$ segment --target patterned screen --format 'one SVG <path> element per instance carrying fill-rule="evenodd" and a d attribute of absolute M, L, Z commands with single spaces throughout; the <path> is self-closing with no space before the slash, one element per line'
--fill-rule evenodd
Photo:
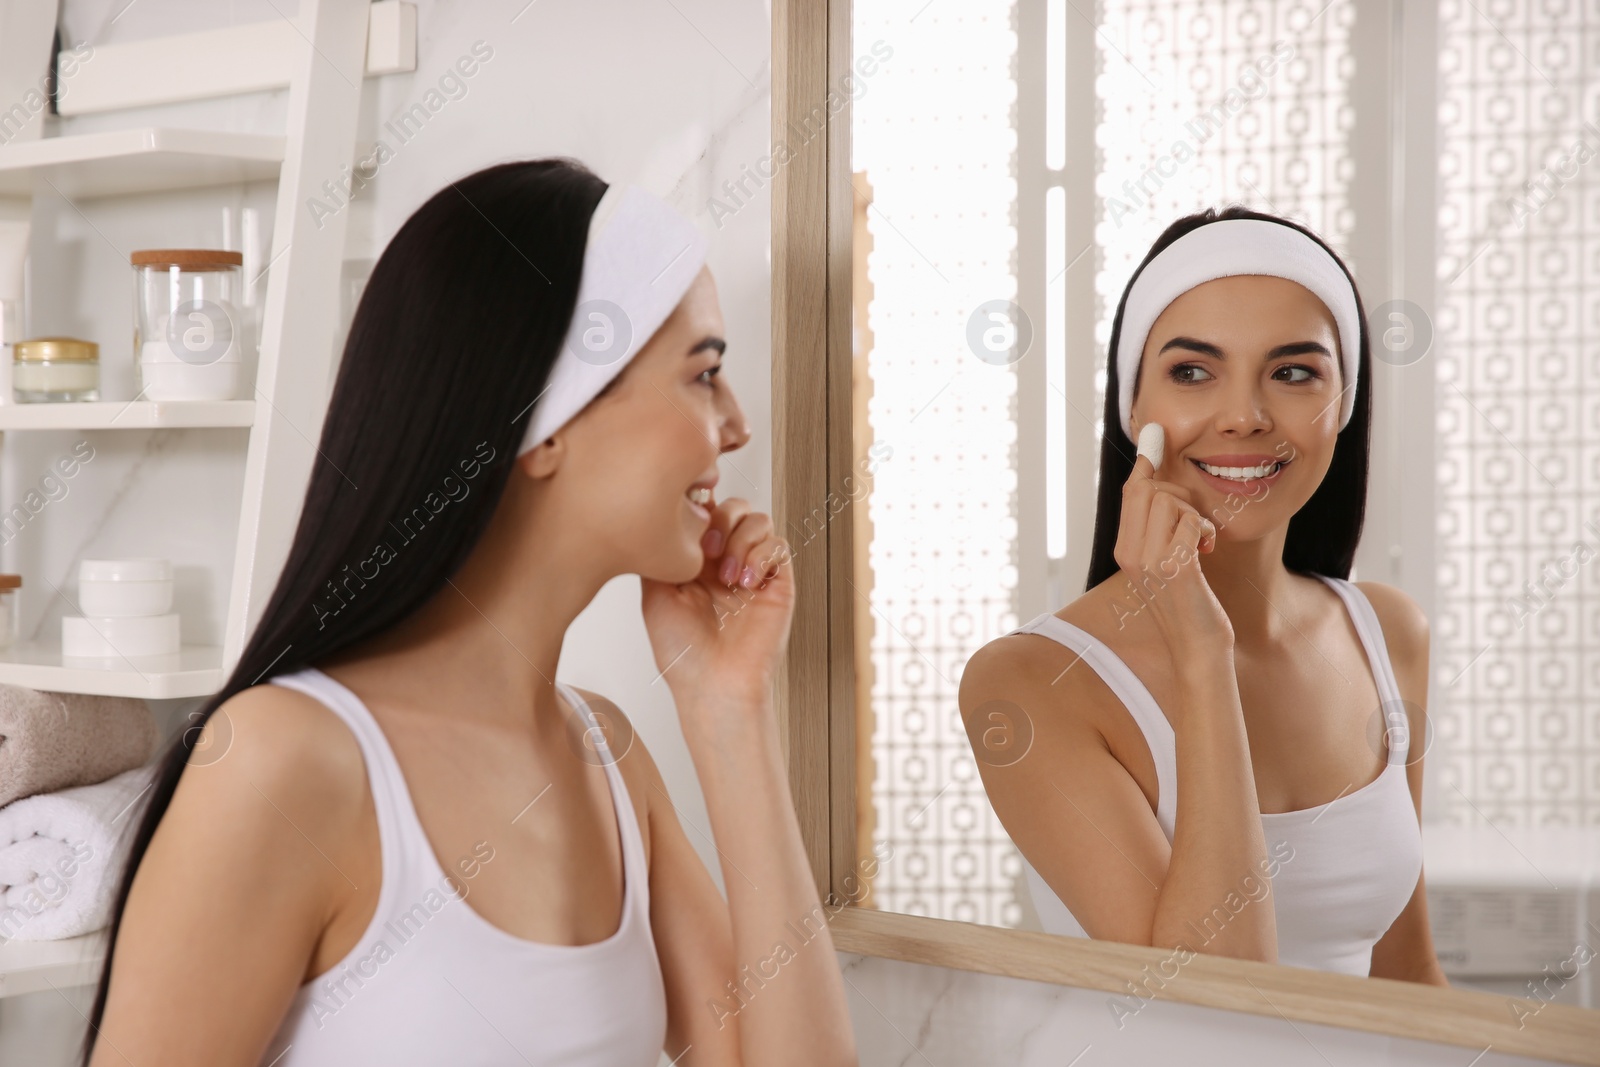
<path fill-rule="evenodd" d="M 1101 121 L 1096 135 L 1099 148 L 1096 292 L 1101 313 L 1097 325 L 1099 388 L 1103 390 L 1105 357 L 1115 308 L 1127 280 L 1160 232 L 1180 215 L 1236 203 L 1290 217 L 1309 225 L 1342 252 L 1353 221 L 1347 198 L 1354 168 L 1346 136 L 1353 120 L 1347 92 L 1352 66 L 1348 37 L 1355 12 L 1353 0 L 1339 0 L 1325 7 L 1277 0 L 1195 0 L 1130 3 L 1111 1 L 1101 5 L 1100 50 Z"/>
<path fill-rule="evenodd" d="M 1600 40 L 1600 4 L 1524 2 L 1446 2 L 1440 7 L 1440 258 L 1437 335 L 1438 598 L 1434 630 L 1437 707 L 1434 713 L 1444 807 L 1450 822 L 1492 821 L 1511 825 L 1600 824 L 1600 563 L 1600 413 L 1600 97 L 1594 76 Z"/>

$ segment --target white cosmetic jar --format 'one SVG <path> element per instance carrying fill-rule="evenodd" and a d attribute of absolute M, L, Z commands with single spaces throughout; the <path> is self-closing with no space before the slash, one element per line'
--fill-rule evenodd
<path fill-rule="evenodd" d="M 62 653 L 64 657 L 108 658 L 135 657 L 174 654 L 179 651 L 179 616 L 174 614 L 124 617 L 91 617 L 65 616 L 62 620 Z"/>
<path fill-rule="evenodd" d="M 237 342 L 209 362 L 191 362 L 179 357 L 164 341 L 154 340 L 143 343 L 139 364 L 144 398 L 161 401 L 229 400 L 238 399 L 244 379 L 244 366 Z"/>
<path fill-rule="evenodd" d="M 160 616 L 169 611 L 174 593 L 170 561 L 163 558 L 132 558 L 128 559 L 84 559 L 79 564 L 79 608 L 88 617 L 113 617 Z"/>

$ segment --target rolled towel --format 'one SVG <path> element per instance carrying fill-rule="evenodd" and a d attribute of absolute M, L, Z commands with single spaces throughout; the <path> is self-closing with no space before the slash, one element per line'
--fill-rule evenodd
<path fill-rule="evenodd" d="M 0 808 L 0 939 L 34 941 L 70 938 L 100 929 L 109 922 L 112 899 L 147 787 L 154 781 L 155 763 L 124 772 L 100 783 L 30 796 Z"/>
<path fill-rule="evenodd" d="M 12 685 L 0 685 L 0 806 L 28 796 L 101 782 L 150 761 L 159 738 L 154 714 L 142 699 L 45 692 Z"/>

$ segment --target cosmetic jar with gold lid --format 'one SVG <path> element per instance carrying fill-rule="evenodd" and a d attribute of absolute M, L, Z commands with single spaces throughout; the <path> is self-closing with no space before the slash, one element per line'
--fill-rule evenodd
<path fill-rule="evenodd" d="M 16 402 L 97 401 L 99 394 L 99 347 L 95 342 L 63 337 L 45 337 L 19 341 L 13 345 L 13 391 Z"/>

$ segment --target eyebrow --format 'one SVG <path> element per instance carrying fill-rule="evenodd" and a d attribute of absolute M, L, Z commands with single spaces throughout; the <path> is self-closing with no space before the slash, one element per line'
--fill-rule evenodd
<path fill-rule="evenodd" d="M 1304 341 L 1280 345 L 1270 350 L 1265 358 L 1269 360 L 1298 356 L 1319 354 L 1333 360 L 1333 355 L 1325 345 L 1316 341 Z M 1202 355 L 1210 356 L 1222 361 L 1226 360 L 1225 353 L 1218 345 L 1192 338 L 1180 336 L 1171 339 L 1163 345 L 1158 355 L 1163 354 L 1169 349 L 1176 348 L 1184 349 Z"/>
<path fill-rule="evenodd" d="M 720 356 L 726 352 L 726 343 L 724 339 L 712 336 L 706 336 L 689 350 L 688 355 L 692 356 L 708 349 L 716 351 Z"/>

